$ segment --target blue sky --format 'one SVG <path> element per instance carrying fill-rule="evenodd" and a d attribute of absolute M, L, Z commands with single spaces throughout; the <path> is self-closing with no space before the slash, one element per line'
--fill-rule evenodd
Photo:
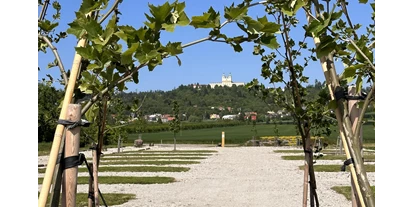
<path fill-rule="evenodd" d="M 212 82 L 220 82 L 222 73 L 228 74 L 231 73 L 235 82 L 248 82 L 257 77 L 263 84 L 268 85 L 260 76 L 261 66 L 260 56 L 252 56 L 253 44 L 249 43 L 242 44 L 244 50 L 240 53 L 234 52 L 233 48 L 227 44 L 214 42 L 205 42 L 184 49 L 184 53 L 179 56 L 182 62 L 182 66 L 178 66 L 176 58 L 171 58 L 165 59 L 163 65 L 159 66 L 153 71 L 149 72 L 147 68 L 140 69 L 139 80 L 139 84 L 127 83 L 128 91 L 170 90 L 182 84 L 186 85 L 193 83 L 206 84 Z M 136 28 L 141 27 L 146 19 L 143 13 L 149 13 L 148 8 L 148 1 L 129 1 L 125 0 L 119 7 L 121 14 L 119 25 L 130 25 Z M 209 31 L 208 29 L 195 29 L 191 26 L 177 27 L 174 33 L 167 32 L 163 32 L 161 36 L 161 41 L 166 44 L 169 41 L 186 43 L 206 37 Z M 208 1 L 190 0 L 186 2 L 186 12 L 189 17 L 199 15 L 208 10 L 210 6 L 219 11 L 223 15 L 224 6 L 229 6 L 233 1 L 237 4 L 242 1 L 223 0 L 219 1 Z M 66 70 L 70 69 L 73 59 L 75 51 L 76 40 L 71 34 L 56 45 L 63 62 Z M 73 20 L 81 2 L 80 0 L 73 0 L 69 1 L 59 1 L 62 7 L 60 24 L 56 31 L 65 31 L 68 27 L 67 23 L 69 23 Z M 349 10 L 354 24 L 359 23 L 366 26 L 370 22 L 371 9 L 369 5 L 360 4 L 356 1 L 352 1 L 349 6 Z M 59 69 L 56 67 L 50 69 L 46 69 L 47 64 L 55 59 L 52 53 L 49 49 L 47 54 L 38 53 L 38 64 L 41 69 L 38 73 L 38 79 L 45 77 L 45 74 L 50 74 L 54 77 L 59 78 Z M 311 62 L 305 73 L 310 79 L 309 83 L 314 83 L 315 78 L 320 81 L 325 80 L 318 62 Z M 229 36 L 234 36 L 243 34 L 235 24 L 229 24 L 221 31 Z M 249 14 L 254 17 L 263 16 L 263 6 L 260 5 L 249 9 Z M 301 27 L 298 27 L 292 36 L 297 39 L 303 39 L 303 32 Z M 150 3 L 157 5 L 164 3 L 164 0 L 154 0 Z M 304 15 L 302 11 L 300 11 L 299 21 L 304 20 Z M 336 64 L 340 73 L 343 69 L 342 64 Z M 307 37 L 307 41 L 311 47 L 314 41 Z M 49 14 L 53 11 L 50 7 Z"/>

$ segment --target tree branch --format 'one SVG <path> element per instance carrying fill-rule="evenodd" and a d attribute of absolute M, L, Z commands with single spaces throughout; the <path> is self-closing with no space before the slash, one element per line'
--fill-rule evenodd
<path fill-rule="evenodd" d="M 56 47 L 54 47 L 50 40 L 47 37 L 40 34 L 38 34 L 38 38 L 46 42 L 52 51 L 57 61 L 59 69 L 60 69 L 61 73 L 62 76 L 65 83 L 65 87 L 67 86 L 68 82 L 67 74 L 66 73 L 63 64 Z"/>
<path fill-rule="evenodd" d="M 351 21 L 350 17 L 347 10 L 346 4 L 344 0 L 339 0 L 341 1 L 341 5 L 343 12 L 345 15 L 349 25 L 353 31 L 355 41 L 356 40 L 358 40 L 358 36 Z"/>
<path fill-rule="evenodd" d="M 374 70 L 375 72 L 375 66 L 373 64 L 368 58 L 355 43 L 352 39 L 348 38 L 344 39 L 340 37 L 338 37 L 342 40 L 348 42 L 350 42 L 356 49 L 364 58 L 370 65 L 373 71 Z M 312 15 L 306 8 L 304 8 L 305 12 L 311 17 L 315 20 L 319 22 L 320 22 L 317 18 Z M 326 29 L 332 33 L 332 34 L 336 36 L 337 34 L 334 32 L 328 27 Z"/>
<path fill-rule="evenodd" d="M 367 96 L 361 111 L 360 116 L 362 118 L 359 118 L 355 129 L 355 134 L 359 134 L 358 133 L 361 129 L 363 122 L 365 113 L 368 107 L 371 102 L 371 98 L 374 96 L 375 90 L 375 85 L 373 85 L 370 91 Z"/>
<path fill-rule="evenodd" d="M 38 21 L 42 21 L 44 18 L 46 14 L 46 13 L 49 3 L 50 0 L 45 0 L 43 4 L 41 12 L 39 16 Z"/>
<path fill-rule="evenodd" d="M 112 82 L 111 84 L 101 91 L 88 101 L 89 102 L 82 107 L 81 115 L 84 115 L 89 108 L 97 101 L 101 94 L 104 94 L 110 90 L 114 88 L 119 84 L 124 82 L 127 80 L 128 80 L 137 72 L 142 68 L 148 65 L 148 62 L 145 62 L 134 68 L 134 70 L 127 74 L 125 74 L 116 81 Z"/>
<path fill-rule="evenodd" d="M 210 35 L 206 37 L 189 43 L 182 45 L 182 48 L 184 48 L 200 43 L 208 40 L 212 40 L 213 36 L 211 35 Z M 264 4 L 268 2 L 267 0 L 266 1 L 262 1 L 258 2 L 248 5 L 248 8 L 262 4 Z M 233 21 L 234 20 L 227 20 L 224 22 L 217 28 L 218 30 L 221 29 L 227 24 Z"/>
<path fill-rule="evenodd" d="M 115 0 L 114 4 L 112 6 L 104 15 L 98 22 L 98 24 L 100 24 L 104 21 L 105 21 L 106 18 L 116 9 L 118 5 L 122 0 Z"/>

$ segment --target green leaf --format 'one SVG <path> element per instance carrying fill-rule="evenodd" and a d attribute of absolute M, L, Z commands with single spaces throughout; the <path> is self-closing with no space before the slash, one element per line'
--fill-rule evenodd
<path fill-rule="evenodd" d="M 361 91 L 362 87 L 362 83 L 363 81 L 361 76 L 358 76 L 356 80 L 356 84 L 355 82 L 356 88 L 356 93 L 359 93 Z"/>
<path fill-rule="evenodd" d="M 340 18 L 342 15 L 342 11 L 338 11 L 340 12 L 333 12 L 331 16 L 331 21 L 333 21 Z"/>
<path fill-rule="evenodd" d="M 182 63 L 179 57 L 178 56 L 174 56 L 177 58 L 178 64 L 180 67 Z"/>
<path fill-rule="evenodd" d="M 247 14 L 248 7 L 247 6 L 239 7 L 234 7 L 234 5 L 230 6 L 232 7 L 225 7 L 224 11 L 225 11 L 224 17 L 229 20 L 239 20 L 244 16 Z"/>
<path fill-rule="evenodd" d="M 264 25 L 269 22 L 268 21 L 268 20 L 265 14 L 263 17 L 259 18 L 256 19 L 262 24 Z"/>
<path fill-rule="evenodd" d="M 83 83 L 79 85 L 79 89 L 82 90 L 80 91 L 86 94 L 91 94 L 94 92 L 90 89 L 89 88 L 90 84 L 85 82 L 83 82 Z"/>
<path fill-rule="evenodd" d="M 149 4 L 150 12 L 153 16 L 155 21 L 160 24 L 165 21 L 168 16 L 170 15 L 171 11 L 173 8 L 169 3 L 168 1 L 163 4 L 164 5 L 158 6 L 154 6 L 153 4 Z M 152 22 L 152 20 L 149 21 Z"/>
<path fill-rule="evenodd" d="M 168 42 L 166 46 L 165 45 L 166 52 L 167 52 L 171 55 L 173 56 L 183 53 L 181 45 L 181 42 L 172 42 L 174 43 Z"/>
<path fill-rule="evenodd" d="M 175 28 L 175 24 L 171 24 L 163 23 L 162 25 L 162 29 L 163 27 L 166 31 L 170 32 L 174 32 Z"/>
<path fill-rule="evenodd" d="M 67 30 L 66 32 L 69 34 L 75 35 L 74 36 L 78 39 L 79 39 L 83 36 L 86 31 L 75 21 L 74 22 L 67 24 L 70 26 Z"/>
<path fill-rule="evenodd" d="M 132 78 L 135 84 L 138 84 L 139 83 L 138 74 L 139 76 L 139 71 L 135 72 L 137 73 L 132 74 Z"/>
<path fill-rule="evenodd" d="M 58 22 L 52 23 L 48 20 L 43 20 L 45 21 L 38 22 L 38 27 L 39 27 L 43 30 L 49 32 L 58 26 L 59 24 Z"/>
<path fill-rule="evenodd" d="M 361 50 L 370 61 L 373 62 L 373 52 L 365 46 L 361 49 Z M 363 56 L 358 50 L 356 53 L 356 60 L 360 62 L 365 62 L 366 60 Z"/>
<path fill-rule="evenodd" d="M 326 37 L 322 37 L 321 40 L 320 44 L 317 46 L 315 51 L 316 51 L 317 58 L 321 58 L 322 56 L 326 56 L 335 49 L 337 44 L 335 41 L 335 39 L 330 36 L 324 36 Z"/>
<path fill-rule="evenodd" d="M 241 52 L 243 50 L 241 46 L 239 45 L 241 44 L 231 44 L 235 52 Z"/>
<path fill-rule="evenodd" d="M 122 31 L 119 31 L 113 34 L 115 35 L 126 42 L 128 41 L 128 38 L 126 34 Z"/>
<path fill-rule="evenodd" d="M 270 22 L 263 25 L 265 26 L 261 29 L 261 32 L 270 33 L 276 33 L 280 31 L 281 24 L 280 26 L 280 24 L 272 23 L 274 22 Z"/>
<path fill-rule="evenodd" d="M 190 19 L 188 17 L 185 12 L 181 12 L 183 13 L 179 14 L 179 18 L 178 19 L 177 24 L 181 26 L 185 26 L 189 24 L 190 23 Z"/>
<path fill-rule="evenodd" d="M 337 105 L 336 100 L 330 100 L 328 106 L 329 109 L 335 110 L 337 107 Z"/>
<path fill-rule="evenodd" d="M 356 74 L 357 69 L 364 67 L 364 64 L 356 64 L 358 65 L 353 65 L 348 67 L 344 69 L 344 71 L 342 75 L 347 81 L 347 83 L 351 83 L 353 80 Z"/>
<path fill-rule="evenodd" d="M 276 49 L 280 47 L 280 45 L 278 44 L 275 36 L 262 36 L 260 39 L 260 43 L 265 46 L 271 49 Z"/>
<path fill-rule="evenodd" d="M 121 54 L 121 64 L 124 65 L 128 65 L 132 63 L 133 62 L 132 57 L 133 53 L 137 51 L 137 50 L 140 45 L 139 43 L 133 43 L 130 48 L 128 48 L 125 52 Z"/>
<path fill-rule="evenodd" d="M 247 29 L 248 33 L 253 34 L 257 34 L 264 28 L 263 24 L 262 24 L 258 21 L 255 20 L 250 17 L 246 16 L 247 17 L 243 17 L 244 21 L 247 26 Z"/>
<path fill-rule="evenodd" d="M 90 110 L 87 110 L 85 114 L 85 118 L 90 122 L 95 122 L 98 112 L 99 108 L 96 103 L 92 105 L 89 109 Z"/>
<path fill-rule="evenodd" d="M 87 70 L 90 70 L 102 68 L 103 67 L 97 64 L 92 63 L 94 64 L 90 64 L 87 66 Z"/>
<path fill-rule="evenodd" d="M 95 53 L 92 51 L 94 50 L 92 46 L 88 45 L 85 45 L 85 47 L 75 47 L 75 51 L 81 56 L 86 59 L 91 60 L 93 60 L 97 58 Z"/>
<path fill-rule="evenodd" d="M 212 28 L 219 27 L 220 25 L 220 14 L 217 12 L 211 7 L 210 7 L 208 11 L 208 12 L 203 13 L 203 15 L 201 16 L 193 16 L 191 21 L 190 24 L 191 25 L 196 28 Z"/>
<path fill-rule="evenodd" d="M 290 16 L 292 16 L 297 13 L 296 12 L 306 4 L 305 0 L 294 0 L 290 1 L 290 4 L 285 4 L 282 8 L 282 12 L 287 15 Z"/>
<path fill-rule="evenodd" d="M 83 0 L 80 8 L 79 11 L 83 13 L 84 14 L 86 14 L 93 10 L 98 9 L 101 4 L 101 2 L 100 1 L 90 0 Z"/>
<path fill-rule="evenodd" d="M 361 3 L 365 4 L 369 1 L 367 0 L 359 0 L 359 3 Z"/>

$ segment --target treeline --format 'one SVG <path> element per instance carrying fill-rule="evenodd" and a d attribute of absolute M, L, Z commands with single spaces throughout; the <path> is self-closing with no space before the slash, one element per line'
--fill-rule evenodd
<path fill-rule="evenodd" d="M 187 119 L 191 116 L 197 117 L 203 120 L 210 118 L 210 114 L 217 114 L 221 116 L 228 114 L 237 114 L 240 112 L 256 112 L 264 115 L 268 111 L 276 111 L 282 109 L 275 105 L 272 99 L 263 100 L 255 96 L 247 87 L 243 86 L 222 87 L 218 86 L 212 89 L 209 85 L 205 86 L 200 86 L 196 84 L 187 86 L 181 85 L 176 89 L 169 91 L 155 91 L 137 92 L 121 93 L 117 94 L 118 98 L 122 99 L 124 103 L 131 104 L 134 100 L 138 100 L 143 104 L 141 109 L 143 114 L 147 115 L 159 113 L 160 114 L 168 114 L 172 112 L 170 104 L 173 100 L 177 101 L 180 107 L 180 112 L 186 115 Z M 310 84 L 306 87 L 308 92 L 307 97 L 310 99 L 317 98 L 319 91 L 322 90 L 323 85 L 324 84 L 316 80 L 314 84 Z M 126 113 L 130 113 L 130 111 L 126 111 Z"/>
<path fill-rule="evenodd" d="M 132 123 L 125 126 L 124 128 L 128 134 L 149 133 L 156 132 L 169 131 L 170 127 L 168 123 L 162 123 L 164 124 L 156 123 L 144 123 L 137 121 L 136 122 L 132 122 Z M 228 127 L 241 125 L 245 125 L 246 123 L 242 121 L 222 120 L 218 120 L 220 121 L 200 122 L 181 122 L 181 130 L 188 130 L 203 129 L 221 127 Z"/>

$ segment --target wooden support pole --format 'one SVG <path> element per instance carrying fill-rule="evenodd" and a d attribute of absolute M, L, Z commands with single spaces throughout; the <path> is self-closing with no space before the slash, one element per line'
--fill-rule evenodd
<path fill-rule="evenodd" d="M 354 133 L 357 140 L 354 140 L 354 143 L 359 145 L 360 147 L 362 157 L 363 156 L 362 145 L 362 126 L 360 132 L 355 132 L 357 123 L 358 123 L 359 118 L 361 110 L 357 107 L 358 101 L 356 100 L 350 100 L 348 101 L 349 115 L 352 126 L 352 129 Z M 353 178 L 351 176 L 351 190 L 352 206 L 355 207 L 360 207 L 360 205 L 358 205 L 360 202 L 358 198 L 357 191 L 354 184 Z M 349 96 L 355 96 L 360 95 L 356 93 L 356 87 L 354 86 L 349 86 L 348 88 L 348 92 Z"/>
<path fill-rule="evenodd" d="M 91 176 L 90 175 L 89 180 L 88 197 L 88 207 L 94 207 L 94 199 L 90 196 L 89 195 L 94 195 L 93 181 L 93 177 Z M 92 163 L 88 163 L 88 165 L 89 169 L 93 169 L 93 165 Z"/>
<path fill-rule="evenodd" d="M 94 192 L 95 206 L 98 207 L 99 207 L 99 196 L 98 179 L 98 157 L 96 147 L 95 145 L 93 151 L 92 149 L 93 163 L 93 180 L 94 186 L 93 184 Z"/>
<path fill-rule="evenodd" d="M 77 181 L 78 165 L 63 170 L 62 189 L 62 197 L 61 206 L 68 207 L 75 207 L 76 205 Z M 78 126 L 71 129 L 67 129 L 66 132 L 64 152 L 64 159 L 69 158 L 75 156 L 79 156 L 80 136 L 80 132 L 81 128 L 82 127 Z M 77 104 L 69 104 L 68 108 L 67 119 L 68 121 L 77 122 L 81 120 L 81 105 Z M 77 162 L 79 159 L 77 157 Z"/>
<path fill-rule="evenodd" d="M 61 163 L 60 162 L 56 163 L 56 169 L 53 176 L 52 185 L 52 190 L 50 194 L 50 206 L 59 206 L 60 198 L 62 183 L 63 165 L 59 164 Z M 58 160 L 62 159 L 64 155 L 64 151 L 65 137 L 66 131 L 63 136 L 61 144 L 59 150 L 59 156 Z"/>

